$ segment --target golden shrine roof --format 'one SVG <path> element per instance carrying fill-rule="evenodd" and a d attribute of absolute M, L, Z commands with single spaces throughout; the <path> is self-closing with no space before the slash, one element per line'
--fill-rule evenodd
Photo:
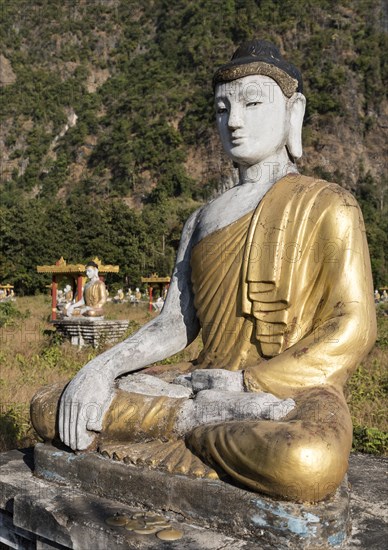
<path fill-rule="evenodd" d="M 142 277 L 141 280 L 142 283 L 170 283 L 171 278 L 169 277 L 160 277 L 156 274 L 158 273 L 154 273 L 149 277 Z"/>
<path fill-rule="evenodd" d="M 73 273 L 77 274 L 81 274 L 85 273 L 85 264 L 67 264 L 66 260 L 62 257 L 53 265 L 45 265 L 36 267 L 38 273 L 68 274 Z M 92 261 L 96 263 L 98 267 L 99 272 L 104 273 L 119 273 L 119 265 L 103 265 L 101 261 L 97 256 Z"/>

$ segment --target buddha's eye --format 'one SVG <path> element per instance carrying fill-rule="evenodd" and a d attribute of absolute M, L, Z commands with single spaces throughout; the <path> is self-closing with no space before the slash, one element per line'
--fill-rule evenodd
<path fill-rule="evenodd" d="M 248 102 L 246 105 L 246 107 L 254 107 L 259 105 L 262 103 L 259 101 L 256 101 L 252 102 Z"/>
<path fill-rule="evenodd" d="M 223 114 L 227 113 L 227 108 L 223 106 L 218 106 L 216 110 L 217 114 Z"/>

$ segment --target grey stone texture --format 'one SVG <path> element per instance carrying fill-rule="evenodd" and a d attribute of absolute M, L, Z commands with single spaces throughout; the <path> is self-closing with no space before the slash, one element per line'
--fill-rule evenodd
<path fill-rule="evenodd" d="M 174 398 L 188 398 L 193 394 L 189 388 L 182 385 L 168 383 L 154 376 L 141 373 L 135 373 L 119 379 L 117 384 L 119 389 L 130 392 L 138 393 L 151 396 L 166 396 Z"/>
<path fill-rule="evenodd" d="M 66 319 L 53 321 L 53 324 L 58 332 L 71 341 L 72 344 L 81 347 L 88 345 L 95 347 L 104 342 L 117 342 L 124 336 L 129 326 L 129 322 L 125 320 L 120 321 L 114 320 L 106 320 L 102 318 L 79 318 L 75 319 Z"/>
<path fill-rule="evenodd" d="M 126 497 L 126 504 L 115 498 L 95 494 L 101 480 L 99 474 L 107 477 L 106 484 L 123 483 L 122 492 L 128 488 L 128 479 L 135 479 L 127 472 L 137 468 L 89 455 L 93 462 L 107 465 L 101 470 L 92 469 L 87 455 L 77 455 L 49 446 L 40 445 L 37 450 L 37 458 L 43 468 L 43 461 L 48 468 L 44 480 L 33 475 L 33 455 L 31 450 L 23 451 L 14 450 L 0 455 L 1 476 L 0 485 L 0 541 L 9 543 L 10 547 L 26 550 L 72 549 L 77 550 L 137 549 L 158 550 L 261 550 L 299 548 L 340 548 L 346 550 L 380 550 L 385 547 L 387 534 L 386 487 L 387 459 L 361 455 L 352 455 L 350 460 L 349 479 L 352 490 L 350 502 L 351 520 L 348 539 L 341 543 L 332 539 L 325 543 L 318 539 L 308 546 L 302 537 L 297 544 L 292 536 L 268 536 L 270 528 L 264 525 L 254 533 L 249 530 L 243 535 L 234 515 L 249 515 L 253 500 L 275 506 L 276 501 L 233 487 L 223 492 L 202 491 L 203 502 L 198 502 L 190 493 L 191 487 L 184 484 L 184 480 L 195 481 L 183 476 L 164 476 L 171 478 L 170 489 L 151 475 L 156 472 L 145 471 L 142 486 L 143 492 L 155 492 L 155 507 L 136 505 L 137 493 Z M 109 527 L 104 521 L 117 512 L 130 515 L 144 509 L 160 510 L 172 524 L 184 532 L 183 539 L 172 542 L 162 542 L 154 535 L 140 536 L 117 527 Z M 174 511 L 166 496 L 174 494 L 174 483 L 182 485 L 178 496 L 182 503 L 198 510 L 197 516 L 207 509 L 207 521 Z M 245 500 L 234 501 L 239 493 L 249 493 L 245 509 L 240 509 Z M 270 518 L 269 510 L 261 505 L 261 518 Z M 327 508 L 328 519 L 333 503 L 327 502 L 317 506 Z M 81 489 L 82 477 L 87 481 L 89 492 Z M 279 509 L 286 504 L 277 502 Z M 281 527 L 280 522 L 277 526 L 278 535 Z M 213 484 L 212 480 L 200 480 Z M 225 523 L 229 517 L 229 526 Z"/>

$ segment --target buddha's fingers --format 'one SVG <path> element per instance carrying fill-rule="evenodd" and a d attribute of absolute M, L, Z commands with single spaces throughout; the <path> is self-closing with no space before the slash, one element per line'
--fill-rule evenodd
<path fill-rule="evenodd" d="M 69 423 L 68 414 L 68 408 L 66 402 L 66 396 L 63 394 L 60 405 L 59 420 L 59 428 L 60 438 L 65 445 L 69 446 L 69 435 L 67 427 Z"/>
<path fill-rule="evenodd" d="M 81 420 L 79 412 L 80 405 L 78 403 L 74 403 L 70 402 L 69 421 L 69 445 L 73 450 L 77 450 L 77 423 Z"/>
<path fill-rule="evenodd" d="M 86 420 L 84 417 L 83 410 L 79 411 L 76 427 L 76 450 L 86 450 L 93 442 L 95 438 L 96 434 L 91 433 L 87 428 L 86 424 Z"/>
<path fill-rule="evenodd" d="M 59 437 L 62 442 L 64 442 L 64 413 L 63 411 L 62 398 L 59 404 L 58 419 L 58 429 Z"/>

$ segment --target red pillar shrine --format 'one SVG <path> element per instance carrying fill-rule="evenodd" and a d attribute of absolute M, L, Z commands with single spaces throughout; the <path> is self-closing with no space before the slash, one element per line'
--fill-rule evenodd
<path fill-rule="evenodd" d="M 76 288 L 76 296 L 74 296 L 76 301 L 80 300 L 82 297 L 84 279 L 86 278 L 86 273 L 85 264 L 67 264 L 67 263 L 62 256 L 54 265 L 37 266 L 37 273 L 48 273 L 52 274 L 51 293 L 52 298 L 51 319 L 56 321 L 57 313 L 57 307 L 58 285 L 60 281 L 64 278 L 72 281 L 73 293 Z M 96 257 L 92 260 L 98 265 L 99 273 L 110 273 L 108 272 L 119 273 L 119 265 L 103 265 L 99 258 Z"/>

